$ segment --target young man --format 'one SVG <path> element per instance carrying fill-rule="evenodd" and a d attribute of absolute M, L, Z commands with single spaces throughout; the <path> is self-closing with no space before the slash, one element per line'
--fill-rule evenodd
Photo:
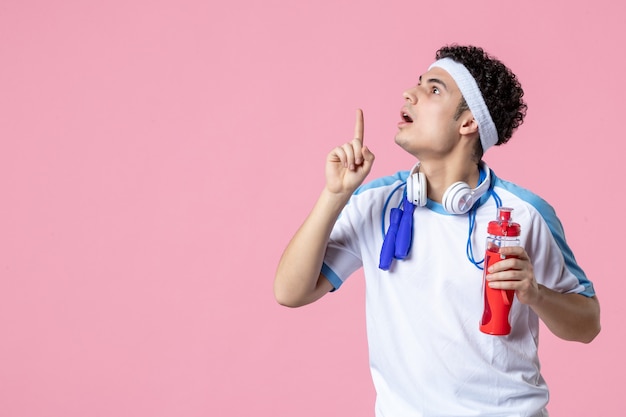
<path fill-rule="evenodd" d="M 506 143 L 525 116 L 526 106 L 518 79 L 500 62 L 476 47 L 452 46 L 438 50 L 435 63 L 420 77 L 418 85 L 406 90 L 395 142 L 420 162 L 409 172 L 405 171 L 361 185 L 371 169 L 375 156 L 363 143 L 363 114 L 358 110 L 354 139 L 330 151 L 326 163 L 326 184 L 316 204 L 287 247 L 278 265 L 274 286 L 277 302 L 292 307 L 305 305 L 340 287 L 350 274 L 363 266 L 366 282 L 366 314 L 371 370 L 377 394 L 376 409 L 377 417 L 440 416 L 547 416 L 548 389 L 541 375 L 537 353 L 539 318 L 560 338 L 588 343 L 600 332 L 599 305 L 592 285 L 576 262 L 552 207 L 538 196 L 496 176 L 481 159 L 488 147 Z M 513 220 L 521 225 L 520 246 L 501 248 L 501 260 L 489 268 L 486 276 L 489 287 L 516 291 L 509 318 L 513 329 L 506 337 L 484 334 L 478 329 L 484 309 L 482 262 L 488 225 L 501 206 L 513 208 Z"/>

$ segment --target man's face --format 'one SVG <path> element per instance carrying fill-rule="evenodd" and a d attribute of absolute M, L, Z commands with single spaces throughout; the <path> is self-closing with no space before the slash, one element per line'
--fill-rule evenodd
<path fill-rule="evenodd" d="M 404 92 L 405 103 L 401 111 L 402 120 L 398 124 L 398 132 L 395 139 L 396 143 L 411 154 L 419 158 L 443 156 L 451 150 L 460 138 L 459 130 L 461 122 L 455 119 L 455 115 L 462 96 L 457 84 L 446 71 L 438 67 L 434 67 L 420 77 L 418 84 Z"/>

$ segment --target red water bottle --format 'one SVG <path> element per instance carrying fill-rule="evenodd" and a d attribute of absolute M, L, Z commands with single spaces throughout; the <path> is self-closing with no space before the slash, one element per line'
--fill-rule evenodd
<path fill-rule="evenodd" d="M 520 246 L 520 224 L 513 222 L 511 216 L 512 208 L 499 207 L 498 212 L 497 219 L 489 223 L 484 265 L 483 285 L 484 303 L 484 310 L 482 319 L 480 325 L 480 330 L 484 333 L 494 335 L 506 335 L 510 333 L 511 329 L 508 317 L 514 297 L 515 290 L 510 290 L 492 289 L 487 284 L 486 277 L 488 268 L 495 263 L 506 258 L 499 253 L 500 247 L 513 246 Z"/>

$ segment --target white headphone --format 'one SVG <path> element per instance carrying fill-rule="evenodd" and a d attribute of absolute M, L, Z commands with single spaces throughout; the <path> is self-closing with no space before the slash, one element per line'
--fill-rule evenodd
<path fill-rule="evenodd" d="M 462 214 L 466 213 L 471 209 L 475 202 L 481 198 L 488 190 L 490 185 L 490 170 L 484 162 L 479 163 L 481 171 L 481 177 L 485 177 L 476 188 L 472 189 L 467 183 L 460 181 L 453 184 L 445 191 L 442 200 L 442 204 L 445 210 L 451 214 Z M 417 206 L 425 206 L 427 203 L 426 179 L 423 173 L 419 172 L 419 161 L 412 170 L 407 180 L 406 185 L 407 199 Z"/>

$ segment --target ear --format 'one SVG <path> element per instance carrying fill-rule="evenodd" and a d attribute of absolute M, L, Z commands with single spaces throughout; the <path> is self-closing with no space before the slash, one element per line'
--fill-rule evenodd
<path fill-rule="evenodd" d="M 478 124 L 474 118 L 471 112 L 467 111 L 461 116 L 460 121 L 461 123 L 459 133 L 466 136 L 471 136 L 478 133 Z"/>
<path fill-rule="evenodd" d="M 473 116 L 471 112 L 467 111 L 461 116 L 460 134 L 470 135 L 478 132 L 478 124 Z"/>

